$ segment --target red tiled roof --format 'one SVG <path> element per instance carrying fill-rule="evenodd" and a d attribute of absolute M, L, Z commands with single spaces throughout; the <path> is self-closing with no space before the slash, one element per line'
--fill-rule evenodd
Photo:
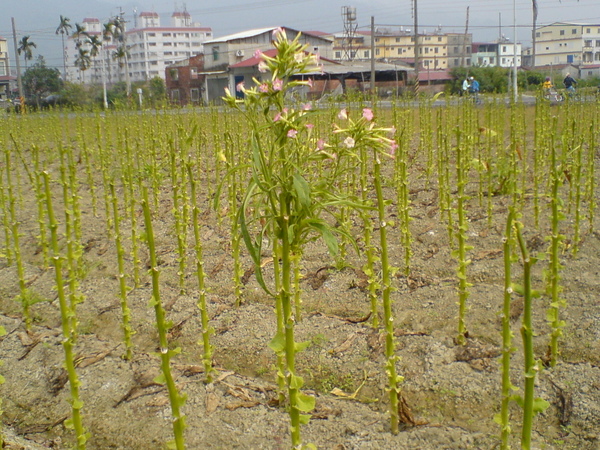
<path fill-rule="evenodd" d="M 231 65 L 230 67 L 234 68 L 251 67 L 259 64 L 262 60 L 262 58 L 258 58 L 254 56 L 235 64 Z M 262 53 L 271 58 L 275 57 L 278 53 L 276 49 L 270 49 L 263 52 Z"/>
<path fill-rule="evenodd" d="M 428 70 L 424 69 L 419 69 L 419 81 L 436 81 L 451 80 L 452 78 L 449 72 L 445 70 L 441 71 L 437 70 L 437 71 Z"/>

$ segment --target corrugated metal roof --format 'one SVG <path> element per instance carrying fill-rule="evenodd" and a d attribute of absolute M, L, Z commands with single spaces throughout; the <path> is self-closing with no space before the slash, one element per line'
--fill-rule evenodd
<path fill-rule="evenodd" d="M 205 44 L 210 44 L 219 42 L 223 42 L 253 37 L 267 32 L 271 32 L 278 27 L 269 27 L 267 28 L 262 28 L 254 29 L 232 34 L 228 35 L 218 38 L 203 42 Z"/>

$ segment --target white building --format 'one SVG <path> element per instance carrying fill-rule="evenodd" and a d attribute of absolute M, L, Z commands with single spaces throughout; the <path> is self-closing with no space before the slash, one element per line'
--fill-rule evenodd
<path fill-rule="evenodd" d="M 65 50 L 67 57 L 67 81 L 89 84 L 102 83 L 102 70 L 104 65 L 106 81 L 110 84 L 125 80 L 126 67 L 131 81 L 145 81 L 157 76 L 164 79 L 167 66 L 203 52 L 203 42 L 212 37 L 212 29 L 208 27 L 200 27 L 198 23 L 193 23 L 189 13 L 185 11 L 172 13 L 170 26 L 166 27 L 161 26 L 159 14 L 152 12 L 142 12 L 134 17 L 133 28 L 126 30 L 125 40 L 128 51 L 127 62 L 115 58 L 117 43 L 111 39 L 103 40 L 102 32 L 104 27 L 97 18 L 85 18 L 82 25 L 90 36 L 96 35 L 104 44 L 98 56 L 92 59 L 89 69 L 82 71 L 76 64 L 79 54 L 78 41 L 76 37 L 70 36 L 67 41 Z M 79 40 L 82 48 L 89 51 L 91 47 L 84 36 Z"/>
<path fill-rule="evenodd" d="M 515 44 L 510 42 L 506 39 L 501 39 L 500 41 L 492 43 L 473 43 L 472 48 L 472 65 L 482 67 L 503 67 L 508 68 L 513 67 L 513 62 L 515 58 Z M 520 67 L 522 63 L 521 56 L 522 48 L 521 44 L 516 43 L 517 67 Z"/>

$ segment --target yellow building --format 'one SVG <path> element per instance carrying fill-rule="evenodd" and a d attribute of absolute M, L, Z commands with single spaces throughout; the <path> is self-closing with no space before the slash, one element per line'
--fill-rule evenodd
<path fill-rule="evenodd" d="M 437 30 L 433 34 L 424 33 L 419 35 L 419 64 L 421 69 L 443 70 L 455 67 L 471 65 L 471 34 L 444 33 Z M 374 55 L 376 60 L 395 61 L 414 63 L 415 55 L 414 35 L 408 30 L 395 30 L 380 28 L 374 33 Z M 349 59 L 356 60 L 362 60 L 369 59 L 371 54 L 371 32 L 362 32 L 353 37 L 352 42 L 345 41 L 345 46 L 342 45 L 343 36 L 333 36 L 334 42 L 334 59 L 339 60 Z"/>
<path fill-rule="evenodd" d="M 600 24 L 565 22 L 558 22 L 536 29 L 535 66 L 545 66 L 567 64 L 584 65 L 595 65 L 600 64 Z"/>

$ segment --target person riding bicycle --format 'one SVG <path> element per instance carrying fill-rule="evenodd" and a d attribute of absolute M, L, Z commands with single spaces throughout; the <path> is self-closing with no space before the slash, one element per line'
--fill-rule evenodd
<path fill-rule="evenodd" d="M 550 77 L 546 77 L 544 82 L 543 83 L 542 87 L 545 94 L 546 94 L 550 93 L 554 86 L 552 82 Z"/>
<path fill-rule="evenodd" d="M 472 76 L 469 78 L 470 84 L 469 91 L 472 95 L 475 101 L 478 102 L 479 100 L 480 85 L 478 81 Z"/>
<path fill-rule="evenodd" d="M 563 83 L 565 87 L 568 94 L 571 95 L 575 93 L 575 86 L 577 83 L 575 79 L 571 77 L 570 73 L 567 73 L 565 78 L 563 81 Z"/>

